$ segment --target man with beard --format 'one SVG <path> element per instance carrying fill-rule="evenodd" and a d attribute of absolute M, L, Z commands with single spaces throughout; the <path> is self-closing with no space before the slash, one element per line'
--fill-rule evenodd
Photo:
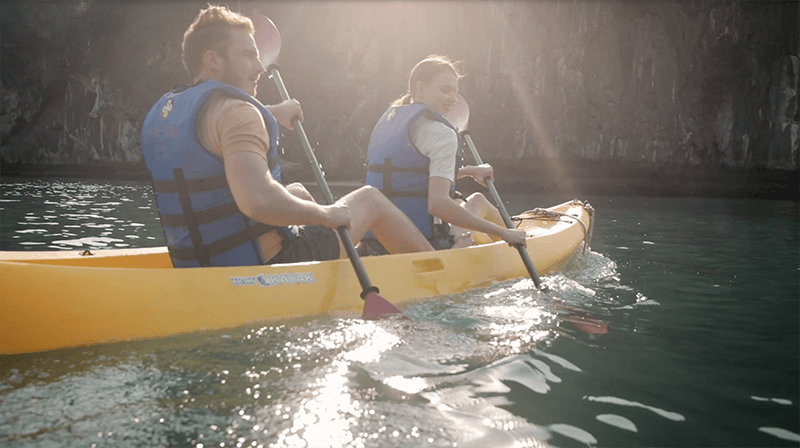
<path fill-rule="evenodd" d="M 361 187 L 331 205 L 318 205 L 301 184 L 282 185 L 277 155 L 278 122 L 290 129 L 292 117 L 302 118 L 302 111 L 297 100 L 289 100 L 273 106 L 263 106 L 255 97 L 258 79 L 265 70 L 260 61 L 251 20 L 222 6 L 210 5 L 202 10 L 184 34 L 183 60 L 193 82 L 191 87 L 179 87 L 164 95 L 149 112 L 142 126 L 142 148 L 144 159 L 152 178 L 157 205 L 173 265 L 179 267 L 253 265 L 335 259 L 346 256 L 334 228 L 346 226 L 353 241 L 358 242 L 368 230 L 392 253 L 434 250 L 410 219 L 374 187 Z"/>

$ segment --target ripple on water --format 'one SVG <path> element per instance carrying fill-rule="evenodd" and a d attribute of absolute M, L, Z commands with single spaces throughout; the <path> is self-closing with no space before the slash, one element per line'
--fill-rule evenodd
<path fill-rule="evenodd" d="M 758 430 L 778 438 L 784 440 L 795 442 L 800 442 L 800 434 L 794 433 L 790 431 L 781 428 L 769 427 L 759 427 Z"/>
<path fill-rule="evenodd" d="M 100 248 L 105 247 L 130 247 L 119 239 L 131 234 L 141 237 L 140 247 L 163 245 L 163 233 L 152 205 L 151 185 L 143 183 L 105 183 L 24 181 L 1 183 L 2 197 L 25 197 L 25 201 L 10 199 L 3 202 L 3 220 L 0 220 L 0 244 L 4 250 L 37 249 L 44 244 L 49 249 L 72 249 L 78 247 Z M 103 241 L 102 238 L 116 239 L 116 241 Z M 29 227 L 35 227 L 36 232 L 31 232 Z M 41 231 L 51 226 L 51 230 Z"/>

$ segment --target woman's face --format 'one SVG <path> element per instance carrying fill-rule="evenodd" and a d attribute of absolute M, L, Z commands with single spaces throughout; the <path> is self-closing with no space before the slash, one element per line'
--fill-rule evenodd
<path fill-rule="evenodd" d="M 446 116 L 448 112 L 456 102 L 456 94 L 458 90 L 458 78 L 453 72 L 442 72 L 434 77 L 428 85 L 422 81 L 417 81 L 416 91 L 413 96 L 413 101 L 419 103 L 423 103 L 443 116 Z"/>

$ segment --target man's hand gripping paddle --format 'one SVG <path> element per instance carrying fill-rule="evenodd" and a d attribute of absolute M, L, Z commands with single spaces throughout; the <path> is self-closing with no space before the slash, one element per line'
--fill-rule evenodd
<path fill-rule="evenodd" d="M 381 319 L 393 315 L 403 315 L 400 310 L 378 294 L 378 288 L 372 285 L 350 237 L 345 227 L 338 227 L 337 231 L 353 267 L 362 289 L 361 296 L 365 303 L 363 309 L 362 318 L 369 320 Z M 261 62 L 277 86 L 281 98 L 285 101 L 290 99 L 288 93 L 278 70 L 277 61 L 280 52 L 281 38 L 277 28 L 269 18 L 259 15 L 253 19 L 255 30 L 255 40 L 259 50 Z M 293 117 L 292 124 L 296 131 L 314 172 L 317 181 L 324 195 L 327 204 L 334 204 L 334 199 L 299 119 Z"/>
<path fill-rule="evenodd" d="M 450 110 L 446 118 L 464 137 L 473 157 L 478 165 L 484 164 L 474 144 L 468 131 L 469 109 L 467 102 L 461 95 L 457 94 L 457 102 Z M 591 334 L 607 334 L 607 323 L 597 320 L 585 311 L 561 303 L 559 307 L 567 310 L 568 314 L 564 320 L 583 332 Z M 547 292 L 548 288 L 543 285 L 526 249 L 521 245 L 515 245 L 527 270 L 537 289 Z M 500 213 L 507 228 L 515 228 L 505 207 L 492 181 L 486 177 L 485 182 Z"/>

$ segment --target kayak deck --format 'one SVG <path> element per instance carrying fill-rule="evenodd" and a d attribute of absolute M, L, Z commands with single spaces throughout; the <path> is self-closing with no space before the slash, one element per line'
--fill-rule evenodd
<path fill-rule="evenodd" d="M 35 264 L 42 264 L 81 267 L 111 268 L 115 267 L 137 269 L 173 269 L 166 246 L 145 248 L 88 250 L 76 251 L 0 251 L 0 262 L 21 262 Z"/>

